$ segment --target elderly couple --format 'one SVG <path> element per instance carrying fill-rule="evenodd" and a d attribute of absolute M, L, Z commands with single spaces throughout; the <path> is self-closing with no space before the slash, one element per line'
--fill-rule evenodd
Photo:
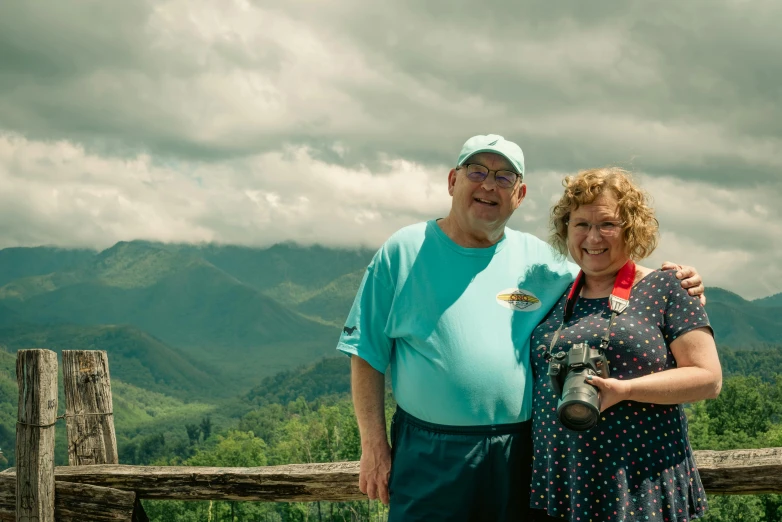
<path fill-rule="evenodd" d="M 612 521 L 684 521 L 702 517 L 708 504 L 692 455 L 682 404 L 717 396 L 721 385 L 721 370 L 709 321 L 699 299 L 704 290 L 696 270 L 672 265 L 656 270 L 633 264 L 651 254 L 657 242 L 657 220 L 644 192 L 619 168 L 587 170 L 564 180 L 565 191 L 551 211 L 552 245 L 504 226 L 526 196 L 523 153 L 519 146 L 498 135 L 470 137 L 447 177 L 452 207 L 447 217 L 406 227 L 394 234 L 376 253 L 365 274 L 337 348 L 351 357 L 353 399 L 361 436 L 360 490 L 390 505 L 390 521 L 505 521 L 528 520 Z M 567 428 L 558 412 L 561 390 L 552 385 L 549 360 L 563 361 L 583 343 L 604 357 L 603 372 L 584 372 L 569 380 L 595 395 L 594 424 Z M 392 420 L 389 446 L 384 411 L 384 374 L 389 364 L 397 409 Z"/>

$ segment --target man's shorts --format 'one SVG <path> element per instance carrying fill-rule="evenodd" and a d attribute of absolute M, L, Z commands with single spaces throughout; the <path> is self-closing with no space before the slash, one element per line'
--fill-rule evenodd
<path fill-rule="evenodd" d="M 422 421 L 397 408 L 391 424 L 392 465 L 389 483 L 390 503 L 389 522 L 438 521 L 513 521 L 526 520 L 528 515 L 532 449 L 531 438 L 531 421 L 513 424 L 481 426 L 444 426 Z"/>

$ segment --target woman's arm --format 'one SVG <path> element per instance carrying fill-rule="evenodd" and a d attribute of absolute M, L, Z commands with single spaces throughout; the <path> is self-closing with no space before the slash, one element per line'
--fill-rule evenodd
<path fill-rule="evenodd" d="M 678 337 L 671 343 L 670 348 L 678 367 L 633 379 L 623 380 L 610 378 L 606 379 L 598 377 L 587 378 L 587 382 L 596 386 L 600 390 L 601 412 L 623 400 L 660 404 L 677 404 L 693 402 L 718 397 L 722 383 L 722 372 L 713 336 L 708 328 L 702 327 L 690 331 Z"/>

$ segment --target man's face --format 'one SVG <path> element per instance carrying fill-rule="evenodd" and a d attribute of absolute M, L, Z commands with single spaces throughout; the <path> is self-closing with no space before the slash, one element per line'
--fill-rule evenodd
<path fill-rule="evenodd" d="M 470 164 L 480 164 L 491 170 L 515 170 L 505 157 L 492 153 L 480 153 L 472 156 L 465 162 L 463 167 L 450 170 L 448 181 L 449 193 L 452 197 L 452 213 L 465 231 L 477 234 L 491 233 L 503 229 L 507 221 L 526 195 L 526 185 L 519 179 L 510 189 L 497 186 L 494 172 L 490 173 L 483 182 L 475 182 L 468 179 L 466 166 Z"/>

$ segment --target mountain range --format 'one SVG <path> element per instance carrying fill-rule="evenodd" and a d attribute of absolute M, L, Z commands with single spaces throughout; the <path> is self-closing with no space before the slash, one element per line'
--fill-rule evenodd
<path fill-rule="evenodd" d="M 53 349 L 103 349 L 109 352 L 112 370 L 123 380 L 147 389 L 175 395 L 226 397 L 251 390 L 265 378 L 333 354 L 339 333 L 373 251 L 366 249 L 346 249 L 280 244 L 265 248 L 213 245 L 165 244 L 131 240 L 100 251 L 44 247 L 0 249 L 0 345 L 11 351 L 26 347 L 49 347 Z M 782 293 L 752 302 L 724 289 L 709 287 L 707 308 L 718 343 L 740 349 L 779 341 L 782 329 Z"/>
<path fill-rule="evenodd" d="M 0 250 L 0 344 L 12 350 L 32 346 L 95 347 L 127 355 L 127 346 L 138 346 L 135 354 L 149 376 L 163 372 L 162 382 L 171 382 L 179 390 L 187 390 L 194 372 L 207 368 L 207 378 L 199 378 L 200 389 L 226 396 L 256 384 L 264 377 L 333 354 L 340 327 L 372 252 L 367 250 L 343 250 L 280 244 L 263 250 L 229 246 L 167 245 L 137 241 L 121 242 L 101 252 L 47 248 L 16 248 Z M 169 370 L 152 369 L 163 361 L 169 361 Z M 222 389 L 215 390 L 215 381 L 224 382 Z"/>

